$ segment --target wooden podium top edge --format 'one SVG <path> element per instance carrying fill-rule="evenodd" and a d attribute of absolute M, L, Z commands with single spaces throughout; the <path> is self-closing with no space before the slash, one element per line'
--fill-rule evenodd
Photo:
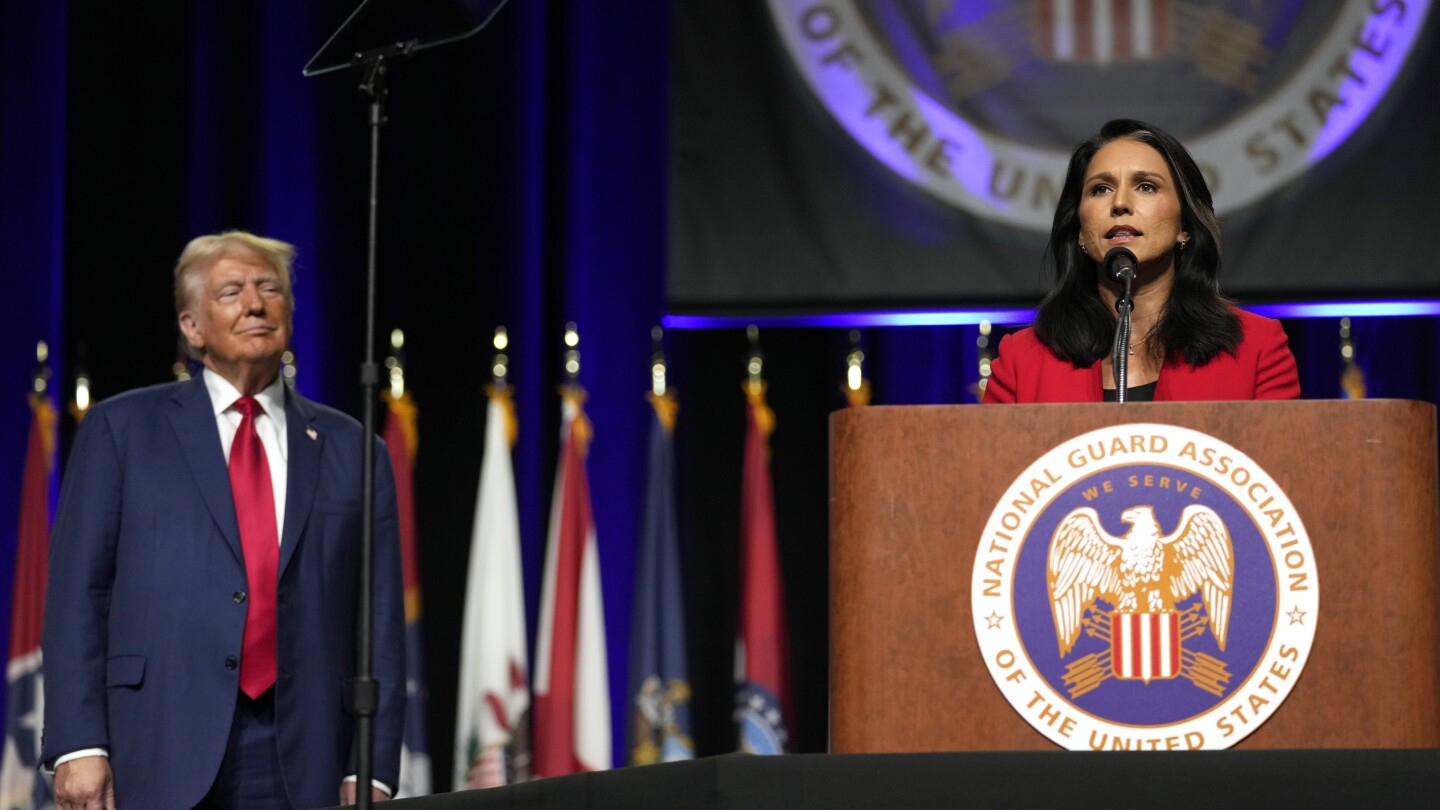
<path fill-rule="evenodd" d="M 1099 410 L 1115 410 L 1119 407 L 1140 409 L 1130 414 L 1142 422 L 1149 410 L 1187 409 L 1197 407 L 1212 408 L 1216 405 L 1224 405 L 1244 409 L 1297 409 L 1342 407 L 1353 410 L 1362 408 L 1407 410 L 1418 409 L 1435 414 L 1438 405 L 1427 401 L 1395 398 L 1369 398 L 1360 400 L 1334 399 L 1207 401 L 1136 402 L 1123 404 L 1112 402 L 1062 403 L 1042 403 L 983 406 L 986 410 L 995 408 L 997 413 L 1011 409 L 1046 410 L 1092 409 Z M 864 418 L 863 414 L 892 414 L 898 411 L 915 412 L 931 412 L 944 410 L 972 408 L 979 403 L 955 403 L 951 404 L 873 405 L 838 409 L 830 414 L 831 421 Z"/>

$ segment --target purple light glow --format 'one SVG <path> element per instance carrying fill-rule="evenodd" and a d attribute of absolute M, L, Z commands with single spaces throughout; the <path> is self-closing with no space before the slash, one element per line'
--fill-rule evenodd
<path fill-rule="evenodd" d="M 733 329 L 753 325 L 764 328 L 840 328 L 902 326 L 954 326 L 975 325 L 985 322 L 1004 325 L 1027 324 L 1034 320 L 1034 309 L 958 309 L 915 311 L 876 311 L 833 313 L 809 313 L 778 315 L 706 315 L 668 314 L 662 320 L 667 329 Z M 1394 301 L 1342 301 L 1266 304 L 1244 307 L 1250 312 L 1273 318 L 1391 317 L 1440 315 L 1440 299 Z"/>
<path fill-rule="evenodd" d="M 742 315 L 727 315 L 719 316 L 672 314 L 664 316 L 663 323 L 666 328 L 681 329 L 709 329 L 742 328 L 751 325 L 763 328 L 790 327 L 821 327 L 934 326 L 975 325 L 985 321 L 1002 324 L 1018 324 L 1031 322 L 1034 315 L 1034 309 L 1005 309 L 987 310 L 955 309 L 927 311 L 884 311 L 746 316 Z"/>
<path fill-rule="evenodd" d="M 1396 301 L 1359 301 L 1288 303 L 1248 306 L 1247 310 L 1267 317 L 1278 318 L 1378 317 L 1423 316 L 1440 315 L 1440 300 L 1417 300 Z"/>
<path fill-rule="evenodd" d="M 1330 110 L 1310 152 L 1310 163 L 1316 164 L 1341 144 L 1364 122 L 1389 89 L 1403 66 L 1426 19 L 1429 8 L 1428 0 L 1411 3 L 1394 15 L 1377 11 L 1367 21 L 1363 30 L 1355 36 L 1356 47 L 1345 65 L 1348 76 L 1341 84 L 1338 92 L 1343 102 Z"/>

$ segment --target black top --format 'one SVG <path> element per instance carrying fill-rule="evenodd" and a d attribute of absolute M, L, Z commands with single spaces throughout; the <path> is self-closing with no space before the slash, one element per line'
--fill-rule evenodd
<path fill-rule="evenodd" d="M 1134 387 L 1127 388 L 1127 402 L 1148 401 L 1153 401 L 1158 382 L 1158 380 L 1147 384 Z M 1111 402 L 1118 401 L 1116 389 L 1103 389 L 1104 401 Z"/>

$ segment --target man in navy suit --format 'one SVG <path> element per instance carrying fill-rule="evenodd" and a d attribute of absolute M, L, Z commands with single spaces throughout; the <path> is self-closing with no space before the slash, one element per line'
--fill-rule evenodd
<path fill-rule="evenodd" d="M 87 414 L 71 451 L 52 539 L 42 650 L 46 666 L 43 761 L 54 767 L 59 808 L 306 808 L 354 801 L 352 722 L 346 710 L 346 688 L 355 664 L 362 448 L 360 424 L 339 412 L 308 401 L 284 384 L 279 371 L 292 329 L 291 245 L 245 233 L 231 232 L 192 240 L 174 269 L 179 328 L 205 370 L 191 381 L 139 389 L 102 402 Z M 397 782 L 404 707 L 403 597 L 393 475 L 384 451 L 376 452 L 374 672 L 381 688 L 375 726 L 375 798 L 385 798 Z"/>

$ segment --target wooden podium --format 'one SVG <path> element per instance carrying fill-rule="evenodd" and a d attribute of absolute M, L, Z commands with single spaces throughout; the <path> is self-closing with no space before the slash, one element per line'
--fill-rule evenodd
<path fill-rule="evenodd" d="M 1224 441 L 1252 458 L 1285 490 L 1309 533 L 1321 585 L 1319 622 L 1307 666 L 1287 700 L 1270 719 L 1236 746 L 1243 748 L 1440 748 L 1440 519 L 1437 515 L 1436 415 L 1428 402 L 1344 401 L 877 407 L 844 410 L 831 416 L 831 626 L 830 747 L 838 753 L 1055 749 L 1007 703 L 980 657 L 971 612 L 971 581 L 976 551 L 990 515 L 1013 481 L 1048 450 L 1087 431 L 1129 423 L 1163 423 L 1197 430 Z"/>

